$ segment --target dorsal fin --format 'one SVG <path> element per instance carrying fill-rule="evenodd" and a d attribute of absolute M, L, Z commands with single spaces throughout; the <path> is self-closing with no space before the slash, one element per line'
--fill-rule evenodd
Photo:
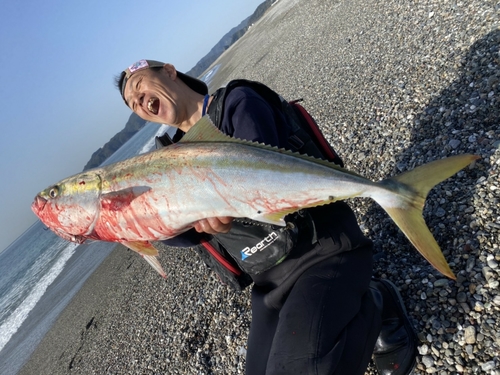
<path fill-rule="evenodd" d="M 331 162 L 295 152 L 256 142 L 238 139 L 238 138 L 231 137 L 221 132 L 213 123 L 209 117 L 205 115 L 196 123 L 189 130 L 178 143 L 216 142 L 233 143 L 237 143 L 258 148 L 265 149 L 283 154 L 287 154 L 295 157 L 304 159 L 315 163 L 324 165 L 333 169 L 336 169 L 349 174 L 362 177 L 358 174 L 345 169 Z"/>
<path fill-rule="evenodd" d="M 212 122 L 208 115 L 204 115 L 199 121 L 194 124 L 191 128 L 182 138 L 178 143 L 205 142 L 233 142 L 237 141 L 236 139 L 226 135 L 219 130 Z"/>

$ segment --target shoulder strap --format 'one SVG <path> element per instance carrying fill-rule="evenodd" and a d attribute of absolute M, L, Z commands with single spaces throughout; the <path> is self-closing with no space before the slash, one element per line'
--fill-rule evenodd
<path fill-rule="evenodd" d="M 280 108 L 283 99 L 274 91 L 265 85 L 259 82 L 242 79 L 237 79 L 229 82 L 226 86 L 221 88 L 214 92 L 212 101 L 207 112 L 215 126 L 217 126 L 220 130 L 226 95 L 227 96 L 235 87 L 246 87 L 250 88 L 265 99 L 271 106 Z"/>
<path fill-rule="evenodd" d="M 212 95 L 212 100 L 208 108 L 207 113 L 215 126 L 220 129 L 224 104 L 224 100 L 226 95 L 226 87 L 222 87 L 215 91 Z"/>
<path fill-rule="evenodd" d="M 289 104 L 294 111 L 299 121 L 301 130 L 297 132 L 303 131 L 307 133 L 307 137 L 303 137 L 303 139 L 309 139 L 320 152 L 323 158 L 340 166 L 344 167 L 343 161 L 324 136 L 315 120 L 303 106 L 298 103 L 303 99 L 297 99 L 299 100 L 290 101 Z"/>
<path fill-rule="evenodd" d="M 218 89 L 214 94 L 208 113 L 214 124 L 220 129 L 222 120 L 222 116 L 224 109 L 225 98 L 231 90 L 237 87 L 249 87 L 262 97 L 273 107 L 285 115 L 291 133 L 288 142 L 292 150 L 312 156 L 328 160 L 342 167 L 344 163 L 325 138 L 313 117 L 298 102 L 303 99 L 288 102 L 269 87 L 259 82 L 241 79 L 229 81 L 226 87 Z"/>

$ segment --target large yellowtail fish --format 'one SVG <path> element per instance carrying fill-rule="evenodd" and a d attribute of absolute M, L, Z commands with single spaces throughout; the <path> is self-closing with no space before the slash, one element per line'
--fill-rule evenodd
<path fill-rule="evenodd" d="M 191 228 L 194 222 L 207 217 L 245 217 L 272 224 L 285 225 L 284 216 L 302 208 L 318 206 L 353 197 L 370 197 L 382 206 L 417 249 L 435 268 L 448 277 L 455 278 L 439 247 L 425 223 L 422 214 L 426 196 L 431 188 L 477 159 L 475 155 L 461 155 L 435 161 L 395 177 L 376 183 L 331 163 L 264 145 L 232 138 L 223 134 L 213 126 L 208 118 L 204 117 L 176 144 L 113 164 L 74 175 L 44 190 L 36 196 L 32 206 L 34 212 L 46 226 L 65 239 L 79 243 L 91 239 L 121 243 L 140 254 L 165 278 L 165 274 L 157 259 L 158 251 L 148 242 L 171 238 Z"/>

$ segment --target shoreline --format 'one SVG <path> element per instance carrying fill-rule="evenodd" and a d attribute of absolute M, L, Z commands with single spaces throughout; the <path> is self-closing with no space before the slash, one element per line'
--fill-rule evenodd
<path fill-rule="evenodd" d="M 61 314 L 29 360 L 19 373 L 29 375 L 36 373 L 56 375 L 74 373 L 87 374 L 90 368 L 97 367 L 96 373 L 136 374 L 147 370 L 155 354 L 149 349 L 149 344 L 161 346 L 175 344 L 171 348 L 177 357 L 185 359 L 187 368 L 191 368 L 198 359 L 196 347 L 201 344 L 212 348 L 219 347 L 220 353 L 232 348 L 237 353 L 244 353 L 245 337 L 224 324 L 225 317 L 234 315 L 234 306 L 242 313 L 236 319 L 242 328 L 249 327 L 249 298 L 248 291 L 238 295 L 229 290 L 197 259 L 193 250 L 182 250 L 166 247 L 159 242 L 158 247 L 161 251 L 160 260 L 167 274 L 167 280 L 162 279 L 140 256 L 119 244 L 91 276 Z M 191 280 L 192 288 L 189 293 L 176 294 L 177 286 L 184 278 Z M 161 362 L 161 373 L 170 373 L 170 360 Z M 233 373 L 242 369 L 244 355 L 240 354 Z M 102 347 L 120 353 L 118 357 L 102 352 Z M 141 349 L 129 345 L 139 338 Z M 186 306 L 187 311 L 179 313 L 180 306 Z M 103 358 L 107 363 L 105 368 L 101 367 Z M 119 350 L 126 346 L 126 353 Z M 163 292 L 170 293 L 166 298 Z"/>
<path fill-rule="evenodd" d="M 103 308 L 115 298 L 117 298 L 116 291 L 111 287 L 114 280 L 119 280 L 130 261 L 126 255 L 127 250 L 118 244 L 87 280 L 59 316 L 49 331 L 44 337 L 31 357 L 18 374 L 52 373 L 50 374 L 65 373 L 62 365 L 59 372 L 52 367 L 56 362 L 67 363 L 68 370 L 73 360 L 70 353 L 77 352 L 83 338 L 85 330 L 91 327 L 93 320 L 97 311 L 96 307 Z"/>
<path fill-rule="evenodd" d="M 409 5 L 390 0 L 381 4 L 377 1 L 281 0 L 211 66 L 221 64 L 210 88 L 217 88 L 235 77 L 262 81 L 288 99 L 305 98 L 304 105 L 314 117 L 349 169 L 375 181 L 409 170 L 428 161 L 459 153 L 474 153 L 483 157 L 477 164 L 434 188 L 426 202 L 425 218 L 457 277 L 456 283 L 446 279 L 428 265 L 382 212 L 369 201 L 355 199 L 350 202 L 366 235 L 374 241 L 377 254 L 374 270 L 375 275 L 388 278 L 398 286 L 421 341 L 415 374 L 438 373 L 483 373 L 499 375 L 500 339 L 500 299 L 497 292 L 500 279 L 500 211 L 496 192 L 500 191 L 500 76 L 498 48 L 500 41 L 500 6 L 492 1 L 470 0 L 457 4 L 450 1 L 428 0 Z M 45 373 L 50 374 L 229 374 L 244 373 L 246 336 L 250 322 L 249 290 L 237 295 L 219 282 L 192 250 L 162 248 L 160 259 L 168 277 L 164 281 L 135 253 L 118 245 L 86 282 L 58 319 L 19 374 Z M 366 374 L 376 374 L 374 367 L 369 367 Z"/>

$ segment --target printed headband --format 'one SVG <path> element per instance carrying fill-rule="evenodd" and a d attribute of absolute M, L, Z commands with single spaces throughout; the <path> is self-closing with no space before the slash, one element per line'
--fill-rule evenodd
<path fill-rule="evenodd" d="M 136 62 L 122 72 L 120 82 L 121 82 L 120 89 L 121 95 L 126 104 L 127 104 L 124 97 L 124 91 L 127 82 L 130 77 L 136 72 L 141 70 L 146 69 L 157 67 L 162 67 L 166 64 L 158 61 L 142 59 Z M 202 81 L 177 71 L 177 76 L 189 87 L 193 90 L 202 95 L 208 94 L 208 88 L 206 84 Z"/>

